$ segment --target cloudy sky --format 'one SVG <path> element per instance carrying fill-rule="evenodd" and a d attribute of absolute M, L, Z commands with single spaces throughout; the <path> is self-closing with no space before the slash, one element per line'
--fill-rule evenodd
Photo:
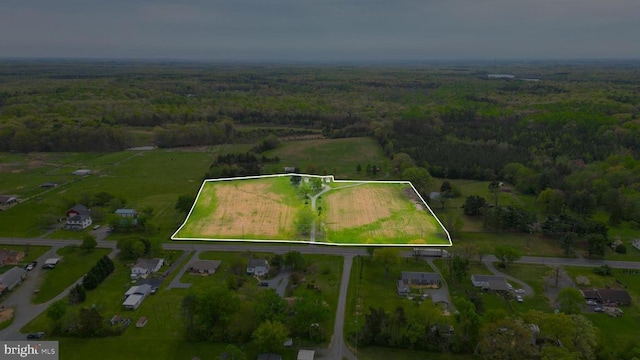
<path fill-rule="evenodd" d="M 0 5 L 0 58 L 21 57 L 120 58 L 271 61 L 383 61 L 461 59 L 552 59 L 575 58 L 640 58 L 640 0 L 172 0 L 1 0 Z"/>

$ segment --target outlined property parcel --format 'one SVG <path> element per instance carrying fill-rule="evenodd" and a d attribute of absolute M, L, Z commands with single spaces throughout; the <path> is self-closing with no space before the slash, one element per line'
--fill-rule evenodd
<path fill-rule="evenodd" d="M 299 174 L 270 175 L 205 180 L 185 221 L 172 236 L 172 240 L 237 241 L 309 243 L 328 245 L 361 246 L 451 246 L 451 240 L 448 232 L 409 181 L 358 181 L 336 180 L 331 176 L 323 176 Z"/>

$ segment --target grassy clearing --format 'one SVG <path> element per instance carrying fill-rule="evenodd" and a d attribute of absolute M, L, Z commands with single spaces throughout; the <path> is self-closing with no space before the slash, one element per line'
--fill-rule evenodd
<path fill-rule="evenodd" d="M 339 189 L 344 184 L 334 183 L 338 188 L 325 194 L 323 201 L 326 219 L 327 235 L 327 242 L 336 243 L 375 244 L 387 244 L 391 243 L 404 244 L 410 243 L 431 244 L 448 244 L 448 239 L 433 216 L 424 209 L 418 210 L 415 204 L 403 193 L 408 187 L 404 184 L 365 184 Z"/>
<path fill-rule="evenodd" d="M 507 246 L 518 250 L 521 255 L 532 256 L 555 257 L 564 257 L 564 252 L 554 241 L 537 235 L 514 233 L 462 232 L 457 235 L 453 241 L 454 245 L 461 245 L 469 243 L 481 248 L 487 249 L 488 253 L 493 253 L 496 246 Z"/>
<path fill-rule="evenodd" d="M 307 172 L 311 173 L 310 169 L 316 169 L 316 174 L 327 175 L 333 175 L 338 179 L 373 179 L 367 175 L 365 170 L 367 164 L 376 164 L 381 170 L 378 174 L 378 178 L 384 177 L 386 173 L 391 171 L 389 160 L 385 157 L 381 148 L 372 138 L 361 138 L 329 139 L 322 139 L 284 142 L 279 148 L 265 153 L 268 157 L 278 156 L 281 160 L 280 164 L 268 165 L 264 169 L 269 173 L 283 173 L 283 166 L 297 167 L 302 172 Z M 356 171 L 358 163 L 362 168 L 361 172 Z"/>
<path fill-rule="evenodd" d="M 30 199 L 0 213 L 0 223 L 13 225 L 9 227 L 0 227 L 0 237 L 34 237 L 44 233 L 38 228 L 37 217 L 41 215 L 51 215 L 62 217 L 70 204 L 76 202 L 82 195 L 105 191 L 126 200 L 128 206 L 134 208 L 153 207 L 154 211 L 152 222 L 158 226 L 155 233 L 149 236 L 166 240 L 175 229 L 178 216 L 173 208 L 178 196 L 188 193 L 195 194 L 203 176 L 210 164 L 212 154 L 224 151 L 219 149 L 208 152 L 192 152 L 157 150 L 149 151 L 129 151 L 103 154 L 95 153 L 78 154 L 74 153 L 52 154 L 4 155 L 0 164 L 5 168 L 7 162 L 16 169 L 6 172 L 0 171 L 0 193 L 15 194 L 27 199 L 33 191 L 37 194 Z M 95 172 L 91 175 L 84 177 L 70 175 L 77 168 L 87 168 Z M 58 182 L 59 186 L 52 189 L 41 189 L 38 185 L 45 182 Z M 37 163 L 33 159 L 37 156 L 43 158 Z"/>
<path fill-rule="evenodd" d="M 33 296 L 32 302 L 39 304 L 43 303 L 51 299 L 78 280 L 93 267 L 102 256 L 108 254 L 110 250 L 97 248 L 89 252 L 74 246 L 68 246 L 58 250 L 57 255 L 61 257 L 59 264 L 53 269 L 42 271 L 40 282 L 39 292 Z"/>
<path fill-rule="evenodd" d="M 199 238 L 278 239 L 290 239 L 295 237 L 294 220 L 297 208 L 301 207 L 303 203 L 295 188 L 290 182 L 290 177 L 211 182 L 205 183 L 191 215 L 185 225 L 176 236 L 186 238 Z"/>

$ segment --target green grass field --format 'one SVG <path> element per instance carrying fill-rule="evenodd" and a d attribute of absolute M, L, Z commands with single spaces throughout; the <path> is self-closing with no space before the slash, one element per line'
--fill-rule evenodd
<path fill-rule="evenodd" d="M 51 299 L 78 280 L 91 269 L 102 256 L 109 253 L 108 249 L 97 248 L 89 252 L 74 246 L 68 246 L 58 250 L 57 254 L 61 259 L 54 269 L 43 270 L 41 274 L 39 291 L 32 299 L 34 303 L 38 304 L 43 303 Z"/>
<path fill-rule="evenodd" d="M 336 181 L 327 184 L 316 204 L 316 230 L 315 242 L 320 243 L 344 245 L 449 245 L 450 241 L 445 231 L 424 205 L 415 203 L 407 193 L 414 193 L 410 186 L 404 183 L 360 182 L 344 182 Z M 310 237 L 303 237 L 296 231 L 297 211 L 308 204 L 308 199 L 302 197 L 289 176 L 245 178 L 220 181 L 208 181 L 203 184 L 192 210 L 185 222 L 174 235 L 174 239 L 224 240 L 235 239 L 242 241 L 309 241 Z"/>
<path fill-rule="evenodd" d="M 371 138 L 360 137 L 362 138 L 323 139 L 283 142 L 279 148 L 265 153 L 268 157 L 278 156 L 282 161 L 278 164 L 265 166 L 266 173 L 284 173 L 283 167 L 296 167 L 303 173 L 313 173 L 321 175 L 333 175 L 337 179 L 374 179 L 365 172 L 367 164 L 376 165 L 382 170 L 377 174 L 377 178 L 382 178 L 392 171 L 389 160 L 385 156 L 380 146 Z M 362 170 L 358 172 L 357 167 L 360 163 Z"/>
<path fill-rule="evenodd" d="M 423 206 L 418 210 L 415 205 L 404 192 L 409 191 L 413 192 L 409 186 L 405 184 L 373 183 L 362 184 L 358 186 L 348 183 L 334 183 L 335 190 L 330 191 L 323 196 L 323 202 L 327 231 L 326 242 L 346 244 L 429 244 L 449 245 L 449 240 L 446 234 L 435 218 Z"/>

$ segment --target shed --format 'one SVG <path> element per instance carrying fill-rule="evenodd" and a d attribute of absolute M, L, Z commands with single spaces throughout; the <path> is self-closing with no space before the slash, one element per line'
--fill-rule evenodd
<path fill-rule="evenodd" d="M 299 350 L 297 358 L 297 360 L 314 360 L 315 355 L 315 351 L 313 350 Z"/>
<path fill-rule="evenodd" d="M 126 298 L 122 305 L 123 305 L 125 309 L 130 310 L 134 310 L 138 308 L 141 304 L 144 299 L 144 295 L 132 294 Z"/>
<path fill-rule="evenodd" d="M 278 354 L 272 353 L 264 353 L 258 355 L 257 360 L 282 360 L 282 356 Z"/>
<path fill-rule="evenodd" d="M 79 169 L 75 171 L 74 170 L 73 174 L 79 176 L 84 176 L 89 175 L 93 172 L 91 170 L 87 169 Z"/>

